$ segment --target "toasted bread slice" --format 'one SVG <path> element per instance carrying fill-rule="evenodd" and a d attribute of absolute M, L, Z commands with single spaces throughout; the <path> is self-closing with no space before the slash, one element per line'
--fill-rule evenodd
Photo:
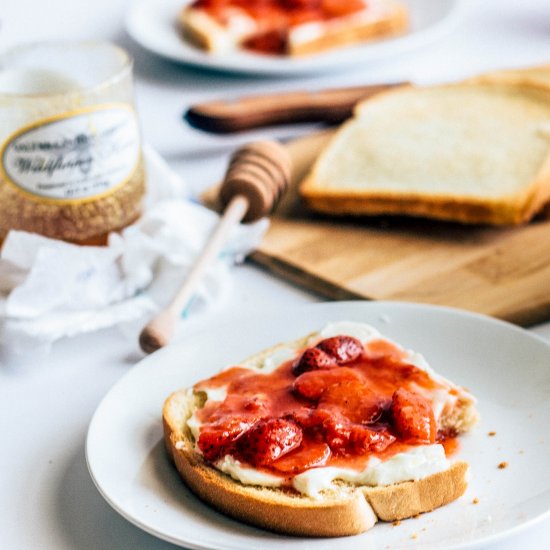
<path fill-rule="evenodd" d="M 298 25 L 289 31 L 287 51 L 290 56 L 297 56 L 313 54 L 348 45 L 359 44 L 400 35 L 406 32 L 409 22 L 408 12 L 405 6 L 392 0 L 367 1 L 367 7 L 361 12 L 344 17 L 328 20 L 322 24 L 318 24 L 317 28 L 311 25 Z"/>
<path fill-rule="evenodd" d="M 286 8 L 284 3 L 273 2 L 272 11 L 276 12 L 277 17 L 264 17 L 269 10 L 255 12 L 237 4 L 226 3 L 216 11 L 210 11 L 202 6 L 194 3 L 185 6 L 180 12 L 179 25 L 185 37 L 202 49 L 218 54 L 227 54 L 246 47 L 270 53 L 282 53 L 292 56 L 312 54 L 346 45 L 361 43 L 405 33 L 408 25 L 408 13 L 405 6 L 393 0 L 369 0 L 361 10 L 342 14 L 321 11 L 319 15 L 320 19 L 311 21 L 306 17 L 307 23 L 292 23 L 296 16 L 291 16 L 285 24 L 285 18 L 280 16 L 287 10 L 291 15 L 296 9 Z M 253 47 L 255 38 L 263 41 L 264 47 Z M 261 38 L 271 36 L 269 45 Z"/>
<path fill-rule="evenodd" d="M 378 95 L 358 105 L 354 118 L 342 127 L 319 157 L 299 189 L 303 199 L 312 209 L 331 214 L 369 215 L 394 214 L 429 217 L 466 223 L 505 225 L 521 224 L 531 219 L 550 200 L 550 134 L 547 129 L 550 118 L 550 93 L 549 88 L 532 83 L 482 81 L 422 88 L 404 87 Z"/>
<path fill-rule="evenodd" d="M 448 468 L 420 479 L 383 486 L 359 486 L 337 480 L 317 498 L 302 494 L 291 489 L 244 484 L 223 473 L 206 461 L 198 449 L 188 422 L 197 409 L 204 406 L 204 394 L 185 389 L 174 393 L 166 400 L 163 411 L 165 445 L 177 469 L 190 489 L 204 501 L 225 514 L 244 522 L 278 532 L 295 535 L 321 537 L 354 535 L 370 529 L 378 520 L 391 521 L 402 519 L 435 509 L 460 497 L 467 488 L 468 465 L 464 462 L 453 463 Z M 452 409 L 444 409 L 439 423 L 460 432 L 469 430 L 478 419 L 473 399 L 465 391 Z M 257 354 L 243 362 L 243 366 L 254 369 L 263 366 L 266 358 L 274 356 L 281 349 L 301 349 L 318 336 L 314 334 L 294 342 L 281 344 Z"/>
<path fill-rule="evenodd" d="M 505 82 L 519 84 L 535 84 L 541 86 L 550 86 L 550 65 L 540 65 L 530 67 L 499 70 L 490 72 L 479 75 L 469 80 L 471 82 Z"/>

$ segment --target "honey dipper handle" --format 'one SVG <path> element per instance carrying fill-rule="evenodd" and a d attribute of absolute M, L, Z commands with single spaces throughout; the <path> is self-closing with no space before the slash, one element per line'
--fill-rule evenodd
<path fill-rule="evenodd" d="M 147 353 L 151 353 L 164 346 L 170 341 L 175 331 L 177 322 L 184 307 L 193 295 L 200 280 L 206 269 L 218 255 L 222 248 L 232 227 L 242 220 L 248 209 L 248 199 L 240 194 L 233 197 L 226 209 L 222 218 L 210 237 L 208 242 L 182 285 L 167 307 L 149 322 L 140 334 L 139 342 L 142 349 Z"/>
<path fill-rule="evenodd" d="M 167 344 L 172 338 L 181 312 L 192 296 L 199 281 L 206 269 L 219 253 L 233 226 L 242 221 L 249 222 L 257 220 L 271 212 L 288 186 L 291 169 L 291 161 L 288 153 L 278 142 L 268 141 L 260 141 L 245 146 L 233 154 L 220 191 L 220 200 L 224 208 L 224 213 L 202 252 L 180 288 L 167 307 L 149 322 L 140 334 L 139 342 L 142 349 L 148 354 Z"/>
<path fill-rule="evenodd" d="M 222 134 L 241 131 L 271 125 L 304 122 L 324 122 L 335 123 L 340 122 L 351 116 L 354 106 L 360 101 L 381 92 L 406 83 L 405 82 L 392 83 L 313 91 L 300 91 L 243 97 L 231 100 L 216 100 L 194 105 L 184 115 L 185 120 L 193 127 L 209 132 Z"/>

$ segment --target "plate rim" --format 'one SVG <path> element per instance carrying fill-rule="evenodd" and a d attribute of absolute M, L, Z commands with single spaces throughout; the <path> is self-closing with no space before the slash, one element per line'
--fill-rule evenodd
<path fill-rule="evenodd" d="M 171 355 L 179 347 L 185 347 L 188 343 L 182 340 L 173 343 L 153 354 L 142 358 L 111 387 L 99 402 L 91 418 L 86 435 L 85 446 L 85 458 L 88 471 L 96 488 L 103 498 L 114 510 L 131 523 L 146 532 L 160 539 L 179 546 L 183 546 L 197 550 L 235 550 L 239 548 L 231 545 L 205 545 L 198 541 L 173 537 L 135 517 L 115 501 L 104 489 L 95 474 L 90 458 L 90 442 L 100 411 L 116 389 L 126 384 L 128 379 L 139 376 L 141 371 L 148 369 L 164 355 Z M 371 309 L 393 307 L 424 311 L 435 311 L 487 323 L 503 329 L 512 331 L 547 348 L 550 356 L 550 342 L 545 338 L 510 322 L 480 313 L 452 307 L 411 302 L 389 301 L 348 300 L 329 302 L 325 301 L 291 306 L 274 306 L 270 308 L 276 315 L 284 310 L 287 314 L 289 309 L 305 310 L 328 306 L 345 307 L 350 306 Z M 471 550 L 493 544 L 516 535 L 542 522 L 550 517 L 550 505 L 547 510 L 523 522 L 494 534 L 489 534 L 478 539 L 456 543 L 445 547 L 446 550 Z M 231 320 L 236 323 L 249 321 L 261 315 L 249 310 L 236 317 L 232 316 Z M 213 326 L 223 327 L 228 321 L 229 317 L 223 317 L 221 321 L 214 321 Z M 190 334 L 202 332 L 203 328 L 200 324 L 191 329 Z"/>

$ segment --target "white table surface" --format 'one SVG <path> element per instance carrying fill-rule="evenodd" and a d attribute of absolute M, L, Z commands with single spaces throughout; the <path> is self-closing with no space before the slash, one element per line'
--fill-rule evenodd
<path fill-rule="evenodd" d="M 46 39 L 109 39 L 127 48 L 135 58 L 137 104 L 145 137 L 197 191 L 216 180 L 223 172 L 228 150 L 236 144 L 235 138 L 211 138 L 184 127 L 180 114 L 192 103 L 214 97 L 299 88 L 319 88 L 379 81 L 410 79 L 422 82 L 446 80 L 493 68 L 550 62 L 550 2 L 546 0 L 489 0 L 469 2 L 468 13 L 458 28 L 431 47 L 341 74 L 289 79 L 223 75 L 179 66 L 155 57 L 131 42 L 123 30 L 122 19 L 132 0 L 95 0 L 91 2 L 69 0 L 1 0 L 0 50 L 22 42 Z M 18 364 L 4 360 L 0 367 L 0 431 L 3 443 L 0 452 L 0 547 L 4 549 L 85 550 L 110 548 L 123 549 L 166 549 L 174 547 L 145 533 L 122 518 L 105 503 L 93 485 L 86 468 L 84 446 L 87 427 L 96 406 L 112 385 L 143 357 L 136 343 L 136 334 L 112 329 L 56 343 L 50 355 L 35 364 Z M 245 264 L 233 270 L 233 293 L 225 304 L 205 314 L 207 319 L 236 309 L 267 307 L 273 303 L 293 305 L 322 299 L 282 281 L 254 266 Z M 490 548 L 508 550 L 522 547 L 536 550 L 550 548 L 550 520 L 546 520 Z M 529 329 L 550 340 L 550 322 Z"/>

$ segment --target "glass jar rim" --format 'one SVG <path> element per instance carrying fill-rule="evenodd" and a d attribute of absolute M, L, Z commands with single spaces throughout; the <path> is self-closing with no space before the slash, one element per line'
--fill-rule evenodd
<path fill-rule="evenodd" d="M 102 47 L 110 49 L 120 60 L 120 65 L 109 75 L 91 86 L 63 91 L 22 93 L 18 92 L 6 92 L 0 91 L 0 99 L 20 100 L 53 99 L 60 97 L 69 97 L 72 95 L 79 95 L 83 93 L 90 94 L 94 94 L 126 77 L 128 73 L 132 71 L 133 67 L 133 59 L 125 49 L 109 41 L 97 40 L 63 41 L 54 40 L 49 41 L 40 41 L 21 44 L 13 47 L 0 54 L 0 70 L 4 60 L 16 55 L 22 54 L 33 49 L 49 47 L 58 48 L 79 48 Z"/>

